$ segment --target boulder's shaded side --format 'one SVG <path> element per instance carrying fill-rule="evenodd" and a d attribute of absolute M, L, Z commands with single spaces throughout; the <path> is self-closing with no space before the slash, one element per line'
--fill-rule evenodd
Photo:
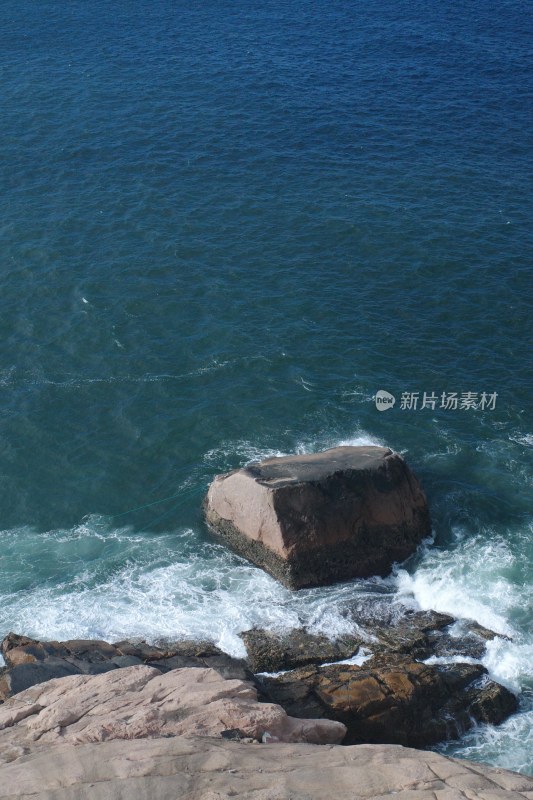
<path fill-rule="evenodd" d="M 316 454 L 271 458 L 230 473 L 217 476 L 210 486 L 205 503 L 206 522 L 237 552 L 264 569 L 290 588 L 322 585 L 351 578 L 388 574 L 394 562 L 404 561 L 430 532 L 430 519 L 425 495 L 418 481 L 400 455 L 387 448 L 369 446 L 365 447 L 339 447 Z"/>
<path fill-rule="evenodd" d="M 97 640 L 40 641 L 10 632 L 2 641 L 1 651 L 7 666 L 0 670 L 0 702 L 32 686 L 57 678 L 80 674 L 95 675 L 130 666 L 145 665 L 154 667 L 163 673 L 173 669 L 188 667 L 214 668 L 224 677 L 243 680 L 253 680 L 252 674 L 248 671 L 244 662 L 228 655 L 209 642 L 178 641 L 161 646 L 150 645 L 143 641 L 131 642 L 126 640 L 113 644 Z"/>
<path fill-rule="evenodd" d="M 255 687 L 247 681 L 225 679 L 214 669 L 190 668 L 178 669 L 162 674 L 155 668 L 144 666 L 132 666 L 98 675 L 77 675 L 49 681 L 32 687 L 7 700 L 0 709 L 0 765 L 33 751 L 36 745 L 68 743 L 80 744 L 118 739 L 132 739 L 173 736 L 205 736 L 220 737 L 228 731 L 234 736 L 260 741 L 263 737 L 286 742 L 307 742 L 317 744 L 336 744 L 341 742 L 346 732 L 344 724 L 326 719 L 292 719 L 279 705 L 258 702 Z"/>
<path fill-rule="evenodd" d="M 53 746 L 6 765 L 1 769 L 0 794 L 1 800 L 147 800 L 310 800 L 383 800 L 391 797 L 397 800 L 530 800 L 533 796 L 533 778 L 461 760 L 450 759 L 433 752 L 425 752 L 387 745 L 334 746 L 320 747 L 304 744 L 253 745 L 202 738 L 171 737 L 136 741 L 113 741 L 94 744 Z"/>
<path fill-rule="evenodd" d="M 389 655 L 378 655 L 362 665 L 344 664 L 305 667 L 276 676 L 264 676 L 264 692 L 271 702 L 279 703 L 292 716 L 327 718 L 344 722 L 348 729 L 345 744 L 365 742 L 394 743 L 418 747 L 425 747 L 446 739 L 456 738 L 476 721 L 498 724 L 517 710 L 518 704 L 514 694 L 488 678 L 486 669 L 480 664 L 459 663 L 448 665 L 429 665 L 414 661 L 409 657 L 397 653 Z"/>

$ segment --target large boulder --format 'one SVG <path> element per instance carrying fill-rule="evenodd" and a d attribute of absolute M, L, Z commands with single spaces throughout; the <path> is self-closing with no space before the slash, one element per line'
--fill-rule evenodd
<path fill-rule="evenodd" d="M 430 521 L 426 498 L 417 479 L 400 455 L 384 447 L 367 446 L 363 447 L 339 447 L 316 454 L 271 458 L 216 477 L 209 488 L 205 503 L 206 522 L 238 553 L 264 569 L 290 588 L 317 586 L 357 577 L 388 574 L 394 562 L 404 561 L 430 532 Z"/>

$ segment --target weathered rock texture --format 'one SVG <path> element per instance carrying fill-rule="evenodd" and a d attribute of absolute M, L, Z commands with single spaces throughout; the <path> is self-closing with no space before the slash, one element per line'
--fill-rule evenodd
<path fill-rule="evenodd" d="M 267 459 L 233 472 L 217 476 L 209 488 L 205 503 L 206 521 L 239 553 L 267 571 L 290 588 L 321 585 L 351 578 L 388 574 L 394 562 L 404 561 L 430 532 L 430 520 L 425 496 L 418 481 L 401 457 L 386 447 L 339 447 L 316 454 Z"/>
<path fill-rule="evenodd" d="M 274 672 L 293 669 L 303 666 L 344 660 L 356 655 L 362 646 L 374 654 L 390 655 L 397 653 L 408 656 L 413 660 L 424 660 L 434 656 L 439 657 L 453 658 L 459 661 L 465 658 L 481 659 L 485 653 L 487 642 L 498 635 L 470 620 L 458 620 L 451 616 L 433 611 L 416 612 L 404 609 L 393 622 L 383 618 L 370 624 L 359 615 L 354 617 L 358 631 L 357 635 L 344 635 L 333 641 L 325 636 L 312 634 L 302 628 L 289 630 L 282 633 L 256 628 L 244 632 L 240 635 L 246 647 L 249 665 L 253 672 Z"/>
<path fill-rule="evenodd" d="M 83 674 L 99 674 L 124 667 L 144 664 L 155 667 L 161 672 L 184 667 L 208 667 L 216 669 L 224 677 L 245 680 L 253 679 L 244 662 L 231 657 L 209 642 L 176 642 L 158 647 L 142 641 L 136 643 L 124 641 L 113 644 L 96 640 L 40 641 L 11 633 L 2 640 L 1 651 L 7 666 L 0 670 L 0 701 L 39 683 L 64 676 Z"/>
<path fill-rule="evenodd" d="M 348 664 L 336 664 L 322 667 L 310 666 L 287 672 L 279 676 L 263 678 L 265 695 L 272 702 L 279 703 L 292 716 L 327 718 L 344 722 L 348 729 L 345 743 L 382 742 L 424 747 L 445 739 L 455 738 L 470 727 L 473 721 L 499 723 L 517 710 L 517 699 L 508 689 L 490 680 L 484 667 L 478 664 L 427 665 L 398 654 L 379 655 L 359 666 Z"/>
<path fill-rule="evenodd" d="M 249 682 L 223 679 L 214 669 L 188 668 L 173 670 L 162 675 L 157 669 L 145 666 L 132 666 L 99 675 L 74 675 L 39 684 L 7 700 L 0 709 L 0 763 L 12 760 L 45 744 L 71 743 L 80 744 L 118 739 L 133 739 L 182 735 L 187 736 L 219 736 L 229 731 L 235 736 L 260 740 L 265 735 L 284 742 L 341 743 L 347 730 L 343 724 L 325 719 L 291 719 L 279 705 L 258 702 L 256 689 Z"/>
<path fill-rule="evenodd" d="M 0 793 L 2 800 L 228 800 L 379 800 L 392 797 L 396 800 L 533 800 L 533 778 L 464 761 L 445 758 L 437 754 L 384 745 L 364 745 L 348 747 L 294 744 L 251 745 L 207 739 L 189 739 L 178 737 L 137 741 L 115 741 L 77 746 L 59 745 L 4 766 L 1 770 Z"/>
<path fill-rule="evenodd" d="M 479 657 L 493 633 L 473 623 L 462 620 L 459 637 L 449 633 L 457 627 L 457 621 L 450 616 L 433 612 L 411 612 L 405 609 L 399 614 L 390 612 L 393 623 L 386 625 L 382 613 L 380 626 L 359 625 L 360 636 L 345 636 L 334 642 L 298 629 L 281 634 L 255 629 L 242 634 L 248 653 L 248 663 L 223 653 L 210 643 L 180 642 L 156 646 L 141 642 L 122 641 L 112 645 L 102 641 L 42 642 L 10 633 L 1 644 L 7 665 L 0 675 L 2 699 L 55 677 L 109 673 L 131 665 L 151 667 L 161 673 L 183 668 L 214 669 L 223 677 L 254 684 L 261 701 L 278 703 L 294 717 L 324 719 L 332 718 L 348 726 L 348 741 L 395 742 L 420 746 L 455 736 L 469 726 L 473 719 L 497 724 L 516 710 L 516 699 L 510 692 L 488 679 L 485 669 L 480 665 L 465 664 L 428 666 L 416 662 L 435 655 Z M 318 670 L 300 668 L 351 658 L 363 644 L 374 656 L 362 666 L 336 665 Z M 292 669 L 277 680 L 253 676 L 253 672 L 275 672 Z M 230 725 L 224 736 L 238 738 L 246 734 Z"/>
<path fill-rule="evenodd" d="M 338 661 L 350 658 L 356 654 L 363 640 L 353 636 L 345 636 L 333 641 L 324 636 L 311 635 L 302 629 L 295 629 L 283 634 L 277 634 L 273 632 L 261 629 L 252 629 L 240 634 L 247 651 L 249 664 L 254 673 L 263 672 L 273 672 L 292 669 L 311 664 L 318 664 Z"/>

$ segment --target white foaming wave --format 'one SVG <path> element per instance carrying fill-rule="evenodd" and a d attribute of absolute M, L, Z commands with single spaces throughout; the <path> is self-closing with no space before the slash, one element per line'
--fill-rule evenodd
<path fill-rule="evenodd" d="M 273 457 L 280 457 L 290 454 L 279 449 L 266 446 L 259 446 L 247 440 L 239 440 L 237 441 L 223 442 L 217 447 L 211 449 L 204 454 L 203 459 L 207 464 L 215 464 L 218 468 L 225 469 L 224 465 L 232 461 L 236 461 L 243 466 L 250 463 Z"/>
<path fill-rule="evenodd" d="M 233 555 L 221 546 L 210 544 L 198 545 L 192 530 L 149 540 L 125 530 L 108 530 L 107 538 L 115 543 L 123 557 L 108 574 L 101 563 L 98 550 L 90 550 L 91 558 L 82 568 L 60 582 L 52 582 L 54 566 L 49 576 L 20 591 L 9 591 L 8 580 L 0 598 L 0 634 L 4 635 L 10 630 L 45 639 L 96 638 L 110 641 L 140 637 L 152 642 L 162 639 L 205 639 L 215 642 L 222 650 L 240 657 L 245 655 L 244 645 L 238 634 L 255 626 L 279 631 L 304 626 L 311 632 L 327 634 L 331 639 L 346 633 L 358 633 L 358 627 L 344 615 L 337 600 L 345 599 L 348 586 L 292 593 L 262 571 Z M 101 532 L 97 534 L 89 526 L 84 535 L 77 527 L 69 541 L 63 532 L 45 537 L 52 549 L 40 551 L 43 560 L 62 552 L 68 568 L 75 563 L 80 552 L 87 552 L 87 540 L 100 541 Z"/>
<path fill-rule="evenodd" d="M 382 439 L 373 436 L 363 432 L 362 431 L 359 435 L 339 441 L 336 446 L 376 446 L 385 447 L 387 446 Z"/>
<path fill-rule="evenodd" d="M 225 469 L 225 465 L 236 462 L 242 466 L 268 458 L 292 455 L 302 455 L 318 452 L 326 449 L 343 446 L 387 446 L 382 440 L 362 430 L 357 430 L 352 437 L 340 439 L 324 434 L 314 438 L 297 440 L 291 448 L 284 450 L 266 445 L 259 445 L 248 440 L 226 441 L 206 452 L 203 457 L 204 463 L 217 465 L 221 469 Z"/>
<path fill-rule="evenodd" d="M 510 717 L 497 727 L 490 725 L 475 726 L 462 737 L 460 743 L 454 742 L 446 742 L 434 749 L 446 755 L 463 758 L 522 773 L 531 774 L 531 754 L 533 750 L 533 709 L 530 708 Z"/>
<path fill-rule="evenodd" d="M 333 662 L 324 663 L 319 666 L 324 667 L 335 665 L 350 665 L 361 666 L 367 661 L 372 658 L 373 654 L 372 651 L 365 647 L 361 647 L 357 653 L 353 656 L 339 661 Z"/>
<path fill-rule="evenodd" d="M 460 539 L 457 547 L 451 551 L 428 550 L 415 574 L 411 575 L 400 569 L 396 576 L 399 600 L 417 609 L 427 610 L 432 609 L 461 618 L 474 620 L 501 635 L 487 643 L 486 652 L 481 661 L 493 679 L 519 694 L 531 681 L 531 665 L 533 661 L 533 639 L 516 629 L 511 624 L 514 615 L 527 616 L 533 606 L 533 587 L 511 582 L 504 574 L 516 564 L 516 558 L 504 541 L 495 538 L 491 541 L 481 538 Z M 443 663 L 441 659 L 433 663 Z"/>
<path fill-rule="evenodd" d="M 511 641 L 499 637 L 488 642 L 485 655 L 482 662 L 494 679 L 517 694 L 527 681 L 531 681 L 531 665 L 533 661 L 533 642 L 525 641 L 521 638 Z"/>
<path fill-rule="evenodd" d="M 504 542 L 497 539 L 490 541 L 480 538 L 459 540 L 457 548 L 451 551 L 428 549 L 414 575 L 402 569 L 397 571 L 396 580 L 399 598 L 402 602 L 415 608 L 425 610 L 433 609 L 456 617 L 473 619 L 497 633 L 512 637 L 516 633 L 508 621 L 510 612 L 531 600 L 531 589 L 525 597 L 523 590 L 504 577 L 502 567 L 510 567 L 514 561 L 514 556 Z"/>
<path fill-rule="evenodd" d="M 313 438 L 299 440 L 294 447 L 294 451 L 298 454 L 305 454 L 318 452 L 327 449 L 346 446 L 385 446 L 384 441 L 359 428 L 354 431 L 352 435 L 347 437 L 341 438 L 324 433 L 319 434 Z"/>
<path fill-rule="evenodd" d="M 432 656 L 424 660 L 423 663 L 429 665 L 450 665 L 460 663 L 473 664 L 477 664 L 480 662 L 472 657 L 462 655 L 456 655 L 452 656 Z"/>
<path fill-rule="evenodd" d="M 530 433 L 522 435 L 509 436 L 509 440 L 522 445 L 529 447 L 533 447 L 533 434 Z"/>

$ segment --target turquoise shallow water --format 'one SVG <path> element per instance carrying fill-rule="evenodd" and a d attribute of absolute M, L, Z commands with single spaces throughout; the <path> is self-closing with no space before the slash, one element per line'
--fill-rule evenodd
<path fill-rule="evenodd" d="M 343 631 L 345 605 L 361 597 L 371 607 L 384 592 L 395 602 L 471 616 L 514 639 L 497 642 L 485 660 L 492 673 L 521 694 L 521 712 L 498 729 L 477 729 L 446 751 L 533 772 L 532 502 L 531 237 L 530 16 L 522 2 L 455 4 L 391 3 L 207 2 L 196 8 L 178 2 L 6 2 L 0 34 L 2 51 L 0 341 L 0 538 L 0 630 L 45 637 L 208 636 L 233 653 L 242 648 L 236 633 L 255 623 L 281 627 L 304 622 L 316 630 Z M 212 475 L 268 454 L 312 451 L 342 442 L 387 444 L 405 454 L 428 490 L 436 543 L 386 582 L 360 582 L 292 595 L 211 540 L 201 520 L 200 503 Z M 401 409 L 402 392 L 497 393 L 495 409 Z M 381 388 L 397 397 L 395 408 L 380 414 L 371 398 Z M 173 500 L 130 512 L 167 496 Z"/>

